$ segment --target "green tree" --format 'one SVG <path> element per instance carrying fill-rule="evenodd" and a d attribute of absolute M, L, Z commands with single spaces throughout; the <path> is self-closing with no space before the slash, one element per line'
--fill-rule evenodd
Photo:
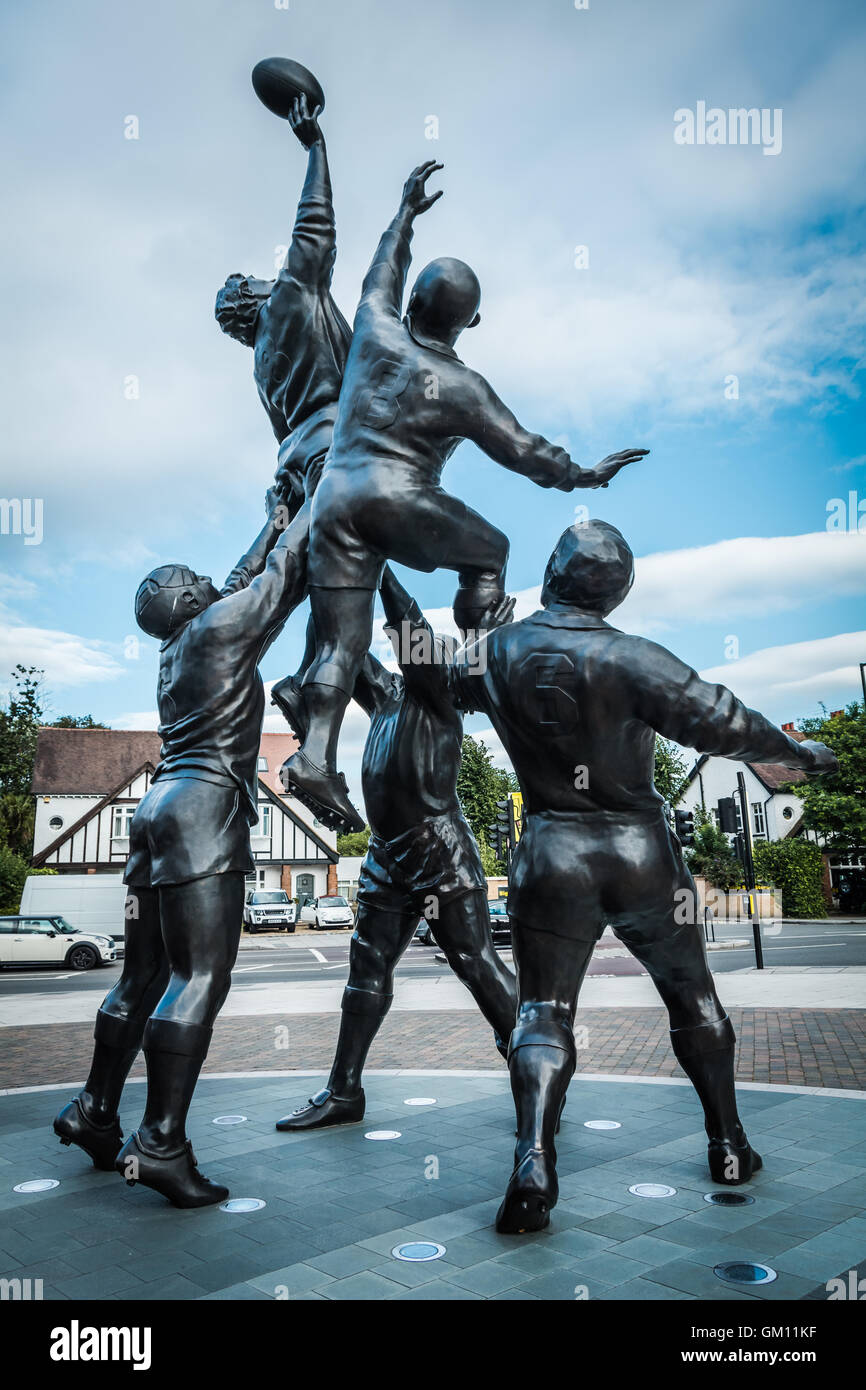
<path fill-rule="evenodd" d="M 826 916 L 827 908 L 822 889 L 823 877 L 822 853 L 820 847 L 812 842 L 796 838 L 772 842 L 754 842 L 753 851 L 757 878 L 771 882 L 781 894 L 784 915 L 807 918 L 820 918 Z"/>
<path fill-rule="evenodd" d="M 0 844 L 0 914 L 13 914 L 18 911 L 25 882 L 28 876 L 35 874 L 55 874 L 55 869 L 32 869 L 27 859 L 17 854 L 6 845 Z"/>
<path fill-rule="evenodd" d="M 671 806 L 676 806 L 688 784 L 688 763 L 685 757 L 677 751 L 676 746 L 661 736 L 657 736 L 654 751 L 654 782 L 656 789 Z"/>
<path fill-rule="evenodd" d="M 743 882 L 742 868 L 726 834 L 715 823 L 703 807 L 695 811 L 695 834 L 693 847 L 685 850 L 684 856 L 691 873 L 703 876 L 711 886 L 727 891 Z"/>
<path fill-rule="evenodd" d="M 368 849 L 371 831 L 368 825 L 362 831 L 345 833 L 337 835 L 337 851 L 341 856 L 356 857 L 365 855 Z"/>
<path fill-rule="evenodd" d="M 48 727 L 76 729 L 106 729 L 110 727 L 106 724 L 95 720 L 91 715 L 75 715 L 65 714 L 56 719 L 48 722 Z"/>
<path fill-rule="evenodd" d="M 789 790 L 801 798 L 803 805 L 803 826 L 821 835 L 826 851 L 846 857 L 859 855 L 866 847 L 866 707 L 858 700 L 834 717 L 821 716 L 800 721 L 801 731 L 831 747 L 839 761 L 838 773 L 804 782 L 790 784 Z"/>
<path fill-rule="evenodd" d="M 504 873 L 506 865 L 497 859 L 488 841 L 488 827 L 497 817 L 497 802 L 519 786 L 513 773 L 494 767 L 491 754 L 484 742 L 465 734 L 462 745 L 462 761 L 457 784 L 458 797 L 464 814 L 480 846 L 483 840 L 493 858 L 494 869 L 484 871 L 496 874 Z"/>
<path fill-rule="evenodd" d="M 30 795 L 38 731 L 43 718 L 42 670 L 17 664 L 12 674 L 13 686 L 4 706 L 0 707 L 0 795 L 13 794 Z"/>

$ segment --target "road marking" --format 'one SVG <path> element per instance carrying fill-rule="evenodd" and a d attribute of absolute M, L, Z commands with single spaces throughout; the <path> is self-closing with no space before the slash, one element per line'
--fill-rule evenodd
<path fill-rule="evenodd" d="M 762 937 L 762 943 L 767 949 L 780 950 L 797 950 L 833 948 L 844 948 L 847 943 L 841 942 L 831 942 L 820 945 L 807 946 L 795 945 L 784 946 L 778 945 Z M 754 949 L 753 943 L 748 946 L 730 948 L 726 948 L 732 953 L 737 953 L 741 951 L 747 951 L 752 952 Z"/>
<path fill-rule="evenodd" d="M 327 957 L 318 950 L 310 946 L 306 948 L 314 956 L 316 960 L 322 963 L 327 963 Z"/>
<path fill-rule="evenodd" d="M 257 965 L 251 966 L 235 967 L 232 973 L 248 973 L 254 971 L 262 971 L 262 970 L 275 968 L 275 963 L 269 963 L 267 964 Z"/>

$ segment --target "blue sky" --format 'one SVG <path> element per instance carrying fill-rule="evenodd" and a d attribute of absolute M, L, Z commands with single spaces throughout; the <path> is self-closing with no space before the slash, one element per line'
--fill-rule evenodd
<path fill-rule="evenodd" d="M 640 558 L 637 585 L 618 621 L 657 638 L 781 722 L 856 698 L 865 646 L 866 535 L 826 530 L 831 498 L 866 500 L 863 388 L 863 225 L 866 11 L 849 3 L 593 0 L 584 12 L 566 0 L 420 4 L 417 0 L 292 0 L 288 12 L 265 0 L 158 0 L 133 8 L 93 0 L 47 9 L 2 4 L 4 190 L 3 496 L 43 499 L 42 544 L 0 534 L 0 683 L 16 660 L 44 667 L 53 706 L 134 728 L 153 718 L 157 650 L 146 641 L 130 656 L 132 594 L 152 565 L 179 558 L 220 579 L 259 529 L 275 445 L 253 386 L 251 353 L 222 336 L 211 314 L 216 290 L 230 270 L 271 274 L 277 248 L 288 239 L 305 160 L 289 129 L 259 106 L 248 81 L 253 63 L 272 52 L 300 58 L 322 81 L 338 223 L 337 301 L 351 318 L 362 274 L 413 164 L 442 158 L 444 197 L 416 228 L 415 269 L 435 255 L 458 255 L 474 266 L 483 285 L 482 324 L 462 338 L 461 355 L 485 374 L 526 425 L 566 444 L 582 464 L 633 444 L 653 451 L 602 493 L 551 494 L 503 471 L 465 444 L 448 467 L 444 482 L 512 537 L 511 586 L 528 612 L 548 553 L 578 503 L 620 526 Z M 674 111 L 697 105 L 782 110 L 782 151 L 767 157 L 759 146 L 674 144 Z M 267 681 L 295 667 L 306 614 L 298 613 L 262 668 Z M 448 609 L 454 577 L 410 575 L 418 599 L 433 612 Z M 347 722 L 343 758 L 353 781 L 364 725 L 356 713 Z M 139 139 L 123 138 L 128 115 L 139 118 Z M 589 268 L 575 268 L 575 247 L 588 246 Z M 425 139 L 429 116 L 438 117 L 439 140 Z M 138 378 L 139 399 L 124 398 L 128 378 Z M 729 376 L 738 377 L 738 399 L 725 399 Z"/>

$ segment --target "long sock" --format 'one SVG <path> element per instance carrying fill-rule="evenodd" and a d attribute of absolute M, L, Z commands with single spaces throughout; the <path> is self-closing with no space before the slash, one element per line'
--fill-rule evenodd
<path fill-rule="evenodd" d="M 307 732 L 302 751 L 311 763 L 330 772 L 336 772 L 337 747 L 341 723 L 349 698 L 343 690 L 334 686 L 308 682 L 302 688 L 305 713 L 308 721 Z"/>
<path fill-rule="evenodd" d="M 140 1048 L 147 1015 L 134 1017 L 109 1013 L 100 1007 L 97 1013 L 94 1029 L 95 1044 L 88 1078 L 79 1096 L 79 1102 L 86 1116 L 97 1125 L 106 1125 L 116 1118 L 123 1087 Z"/>
<path fill-rule="evenodd" d="M 171 1020 L 151 1019 L 145 1031 L 144 1044 L 148 1078 L 146 1108 L 138 1133 L 144 1148 L 153 1152 L 171 1154 L 181 1149 L 186 1139 L 186 1119 L 198 1077 L 207 1053 L 211 1030 L 201 1025 L 179 1023 Z"/>
<path fill-rule="evenodd" d="M 347 986 L 343 996 L 341 1023 L 337 1048 L 327 1087 L 338 1097 L 345 1098 L 357 1095 L 361 1087 L 363 1070 L 370 1047 L 392 1002 L 392 997 Z"/>
<path fill-rule="evenodd" d="M 78 1098 L 86 1117 L 98 1125 L 106 1125 L 116 1117 L 124 1085 L 139 1051 L 139 1046 L 125 1050 L 112 1047 L 98 1041 L 95 1043 L 89 1076 Z"/>
<path fill-rule="evenodd" d="M 512 1092 L 514 1097 L 517 1117 L 517 1141 L 514 1158 L 518 1164 L 530 1149 L 543 1149 L 555 1160 L 555 1132 L 562 1101 L 574 1070 L 574 1061 L 569 1052 L 559 1047 L 534 1043 L 520 1046 L 512 1051 L 509 1066 Z"/>
<path fill-rule="evenodd" d="M 714 1023 L 691 1028 L 682 1028 L 671 1031 L 672 1046 L 678 1061 L 695 1088 L 704 1110 L 706 1132 L 709 1137 L 737 1144 L 742 1142 L 743 1133 L 738 1114 L 734 1078 L 735 1043 L 733 1029 L 729 1018 Z"/>

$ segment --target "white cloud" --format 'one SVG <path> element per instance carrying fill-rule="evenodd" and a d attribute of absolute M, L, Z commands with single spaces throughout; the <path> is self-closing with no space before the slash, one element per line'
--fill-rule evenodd
<path fill-rule="evenodd" d="M 800 716 L 803 705 L 838 700 L 842 703 L 858 698 L 861 693 L 859 663 L 866 660 L 866 630 L 807 641 L 765 648 L 740 659 L 702 671 L 703 679 L 724 684 L 735 691 L 739 698 L 784 722 Z"/>
<path fill-rule="evenodd" d="M 108 644 L 61 631 L 22 625 L 3 623 L 0 627 L 0 671 L 10 670 L 18 663 L 44 670 L 46 684 L 49 688 L 57 686 L 66 687 L 80 686 L 112 680 L 124 674 L 124 670 L 108 649 Z"/>
<path fill-rule="evenodd" d="M 835 598 L 866 594 L 866 533 L 820 531 L 797 536 L 743 537 L 703 546 L 636 557 L 634 589 L 610 619 L 615 626 L 643 635 L 660 634 L 687 622 L 728 621 L 738 618 L 761 619 Z M 515 618 L 523 618 L 540 607 L 540 585 L 516 592 Z M 454 631 L 449 609 L 442 608 L 430 611 L 428 618 L 439 631 Z"/>

